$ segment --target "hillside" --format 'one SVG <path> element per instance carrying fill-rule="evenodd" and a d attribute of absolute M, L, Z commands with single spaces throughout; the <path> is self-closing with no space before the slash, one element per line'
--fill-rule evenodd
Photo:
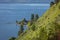
<path fill-rule="evenodd" d="M 27 31 L 24 35 L 18 37 L 16 40 L 55 40 L 55 36 L 57 32 L 57 29 L 59 32 L 60 26 L 60 22 L 59 24 L 60 20 L 60 3 L 58 4 L 56 6 L 56 4 L 49 8 L 37 21 L 38 22 L 35 22 L 34 26 L 35 24 L 35 30 L 34 31 L 31 29 Z"/>

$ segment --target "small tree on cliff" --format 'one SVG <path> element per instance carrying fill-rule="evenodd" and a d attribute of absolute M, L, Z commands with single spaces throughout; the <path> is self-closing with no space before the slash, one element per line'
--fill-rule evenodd
<path fill-rule="evenodd" d="M 24 29 L 24 28 L 23 24 L 20 24 L 20 29 L 18 33 L 19 36 L 21 33 L 23 33 Z"/>
<path fill-rule="evenodd" d="M 34 19 L 34 14 L 31 14 L 31 21 L 35 20 Z"/>
<path fill-rule="evenodd" d="M 39 17 L 39 15 L 37 13 L 35 16 L 35 22 Z"/>
<path fill-rule="evenodd" d="M 21 22 L 20 20 L 19 26 L 20 24 L 20 29 L 18 33 L 18 35 L 19 35 L 24 32 L 24 25 L 27 25 L 28 21 L 24 18 Z"/>
<path fill-rule="evenodd" d="M 56 3 L 52 2 L 50 3 L 50 7 L 54 5 Z"/>

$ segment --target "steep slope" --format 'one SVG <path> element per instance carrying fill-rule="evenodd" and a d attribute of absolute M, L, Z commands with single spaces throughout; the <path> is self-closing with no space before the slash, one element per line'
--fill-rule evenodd
<path fill-rule="evenodd" d="M 60 20 L 59 17 L 60 19 L 60 11 L 59 6 L 60 8 L 60 3 L 58 4 L 56 6 L 56 4 L 49 8 L 51 9 L 47 10 L 45 14 L 40 17 L 37 21 L 38 22 L 35 22 L 34 26 L 35 24 L 35 31 L 32 31 L 31 29 L 28 31 L 23 35 L 18 37 L 16 40 L 52 40 L 50 39 L 54 40 L 53 39 L 55 40 L 55 37 L 53 36 L 55 36 L 58 29 L 60 29 L 60 22 L 59 24 Z"/>

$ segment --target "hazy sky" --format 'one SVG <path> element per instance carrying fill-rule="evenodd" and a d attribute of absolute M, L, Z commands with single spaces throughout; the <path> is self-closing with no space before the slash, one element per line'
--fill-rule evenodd
<path fill-rule="evenodd" d="M 54 0 L 0 0 L 0 3 L 49 3 Z"/>

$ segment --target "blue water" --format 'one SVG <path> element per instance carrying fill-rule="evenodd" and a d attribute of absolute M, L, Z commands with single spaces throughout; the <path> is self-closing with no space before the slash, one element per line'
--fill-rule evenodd
<path fill-rule="evenodd" d="M 41 15 L 40 16 L 50 7 L 48 6 L 35 6 L 37 5 L 33 6 L 29 5 L 31 6 L 27 5 L 19 4 L 0 4 L 0 40 L 7 40 L 11 37 L 17 37 L 18 35 L 19 27 L 20 26 L 16 25 L 16 20 L 20 20 L 19 21 L 23 19 L 23 18 L 27 18 L 25 19 L 30 20 L 30 17 L 32 13 L 37 14 Z"/>

